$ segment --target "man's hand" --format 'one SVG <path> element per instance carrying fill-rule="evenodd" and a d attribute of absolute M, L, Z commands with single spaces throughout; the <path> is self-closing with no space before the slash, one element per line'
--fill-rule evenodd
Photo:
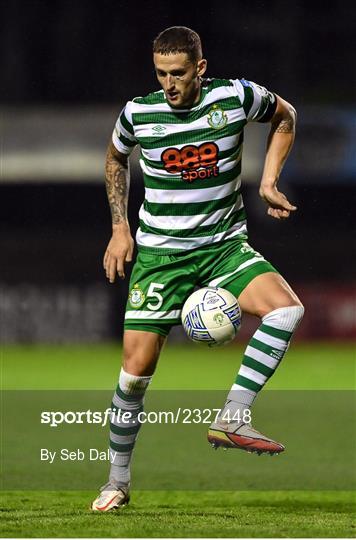
<path fill-rule="evenodd" d="M 126 262 L 132 261 L 134 242 L 129 228 L 127 224 L 121 224 L 113 227 L 113 233 L 105 253 L 103 261 L 103 265 L 110 283 L 114 283 L 117 272 L 121 279 L 125 279 L 125 274 L 124 267 Z"/>
<path fill-rule="evenodd" d="M 262 198 L 268 205 L 267 214 L 277 219 L 285 219 L 289 217 L 291 212 L 295 211 L 297 208 L 291 204 L 283 193 L 279 192 L 276 186 L 285 161 L 294 142 L 296 118 L 296 112 L 292 105 L 291 105 L 279 96 L 276 96 L 277 100 L 277 104 L 275 112 L 271 120 L 271 129 L 268 137 L 266 157 L 264 167 L 259 193 Z"/>
<path fill-rule="evenodd" d="M 297 207 L 292 205 L 284 194 L 278 191 L 276 187 L 274 186 L 267 187 L 261 186 L 259 192 L 262 199 L 268 204 L 267 214 L 277 219 L 285 219 L 289 217 L 291 212 L 297 210 Z"/>

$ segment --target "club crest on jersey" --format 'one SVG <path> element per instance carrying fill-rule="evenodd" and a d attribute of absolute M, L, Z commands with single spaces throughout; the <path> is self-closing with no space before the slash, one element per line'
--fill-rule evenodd
<path fill-rule="evenodd" d="M 219 106 L 215 104 L 210 111 L 209 111 L 207 120 L 210 127 L 214 129 L 222 129 L 227 123 L 228 118 L 224 110 L 219 107 Z"/>
<path fill-rule="evenodd" d="M 136 283 L 129 293 L 129 302 L 132 308 L 136 308 L 136 309 L 142 306 L 144 302 L 145 298 L 145 295 L 140 287 L 138 283 Z"/>

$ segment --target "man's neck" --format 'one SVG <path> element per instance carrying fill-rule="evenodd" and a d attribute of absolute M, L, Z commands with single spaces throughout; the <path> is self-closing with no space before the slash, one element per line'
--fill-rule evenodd
<path fill-rule="evenodd" d="M 201 82 L 199 79 L 199 85 L 197 89 L 196 93 L 192 101 L 188 103 L 179 105 L 180 106 L 175 106 L 171 104 L 169 105 L 173 108 L 180 109 L 188 109 L 193 107 L 198 104 L 201 98 L 202 87 Z"/>
<path fill-rule="evenodd" d="M 202 89 L 201 86 L 201 82 L 199 78 L 199 87 L 198 85 L 196 96 L 193 102 L 192 106 L 196 105 L 200 101 Z"/>

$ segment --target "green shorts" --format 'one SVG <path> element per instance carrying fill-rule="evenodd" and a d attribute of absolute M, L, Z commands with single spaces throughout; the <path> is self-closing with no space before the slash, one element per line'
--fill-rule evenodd
<path fill-rule="evenodd" d="M 166 337 L 173 326 L 181 324 L 181 309 L 188 296 L 197 288 L 208 286 L 216 286 L 225 288 L 238 297 L 247 285 L 258 275 L 268 272 L 278 272 L 275 268 L 268 262 L 245 241 L 237 240 L 229 240 L 222 243 L 207 246 L 182 253 L 170 255 L 162 255 L 139 253 L 132 271 L 126 308 L 124 329 L 129 329 L 155 332 Z"/>

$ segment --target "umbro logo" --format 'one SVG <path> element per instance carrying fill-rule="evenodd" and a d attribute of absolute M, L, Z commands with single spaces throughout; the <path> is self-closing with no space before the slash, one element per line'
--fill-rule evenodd
<path fill-rule="evenodd" d="M 272 349 L 270 355 L 271 356 L 277 360 L 279 360 L 281 359 L 283 355 L 283 351 L 278 350 L 274 349 Z"/>
<path fill-rule="evenodd" d="M 167 128 L 165 126 L 159 125 L 157 125 L 152 128 L 152 134 L 155 135 L 161 136 L 165 134 Z"/>

